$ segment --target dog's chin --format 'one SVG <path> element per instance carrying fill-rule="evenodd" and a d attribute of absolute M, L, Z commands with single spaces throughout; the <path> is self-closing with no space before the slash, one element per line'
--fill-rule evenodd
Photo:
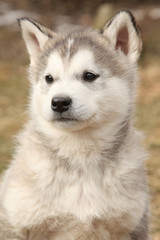
<path fill-rule="evenodd" d="M 85 121 L 79 120 L 75 118 L 70 118 L 62 117 L 60 118 L 56 118 L 51 121 L 51 124 L 57 128 L 69 130 L 74 130 L 72 131 L 83 129 L 81 128 L 85 128 Z"/>
<path fill-rule="evenodd" d="M 84 129 L 90 126 L 92 121 L 91 121 L 90 117 L 89 119 L 76 118 L 71 116 L 68 117 L 64 116 L 56 116 L 58 117 L 54 117 L 49 120 L 50 126 L 56 127 L 56 128 L 64 130 L 77 131 L 83 129 Z"/>

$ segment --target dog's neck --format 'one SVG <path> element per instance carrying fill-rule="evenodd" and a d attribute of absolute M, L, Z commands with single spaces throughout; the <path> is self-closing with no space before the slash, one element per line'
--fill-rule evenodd
<path fill-rule="evenodd" d="M 48 132 L 47 131 L 47 127 L 45 134 L 39 130 L 41 129 L 34 125 L 34 130 L 38 139 L 40 144 L 52 152 L 64 157 L 68 159 L 78 158 L 78 155 L 85 158 L 90 155 L 94 156 L 94 153 L 97 154 L 103 155 L 103 153 L 110 158 L 115 158 L 115 156 L 119 151 L 121 145 L 124 141 L 128 135 L 131 123 L 130 118 L 128 117 L 116 125 L 112 124 L 99 126 L 98 128 L 88 128 L 83 130 L 77 131 L 66 131 L 59 129 L 54 129 L 52 133 L 49 127 Z"/>

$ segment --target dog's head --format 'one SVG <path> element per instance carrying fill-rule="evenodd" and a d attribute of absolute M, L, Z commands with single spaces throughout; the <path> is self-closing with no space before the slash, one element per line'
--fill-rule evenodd
<path fill-rule="evenodd" d="M 54 127 L 73 130 L 89 127 L 96 127 L 103 124 L 110 124 L 114 122 L 120 122 L 128 115 L 133 101 L 136 70 L 136 63 L 141 51 L 142 43 L 139 30 L 131 13 L 127 11 L 121 11 L 110 20 L 106 25 L 101 32 L 86 30 L 61 34 L 56 33 L 29 19 L 25 18 L 19 20 L 24 40 L 26 44 L 30 57 L 31 62 L 30 67 L 30 78 L 32 85 L 32 92 L 31 111 L 38 122 L 44 122 Z"/>

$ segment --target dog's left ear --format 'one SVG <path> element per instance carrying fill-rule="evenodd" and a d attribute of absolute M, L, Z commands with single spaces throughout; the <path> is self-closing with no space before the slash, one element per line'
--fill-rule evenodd
<path fill-rule="evenodd" d="M 132 63 L 133 61 L 133 63 L 137 61 L 140 55 L 142 48 L 142 41 L 140 31 L 136 23 L 134 16 L 129 11 L 125 10 L 121 11 L 112 18 L 105 26 L 102 31 L 102 34 L 108 38 L 111 45 L 114 50 L 123 52 L 123 54 L 127 56 Z"/>

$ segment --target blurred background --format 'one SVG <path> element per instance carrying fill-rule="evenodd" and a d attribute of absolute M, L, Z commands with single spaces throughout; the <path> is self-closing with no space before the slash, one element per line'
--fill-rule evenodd
<path fill-rule="evenodd" d="M 152 240 L 160 240 L 160 0 L 147 1 L 143 0 L 114 0 L 110 1 L 96 0 L 43 0 L 31 0 L 25 1 L 21 0 L 0 0 L 0 172 L 2 173 L 6 168 L 14 150 L 14 137 L 17 132 L 23 125 L 27 118 L 25 111 L 27 105 L 28 85 L 26 70 L 29 61 L 16 19 L 22 17 L 30 17 L 57 31 L 62 31 L 67 27 L 73 27 L 73 24 L 80 25 L 87 27 L 101 28 L 108 19 L 116 12 L 122 9 L 128 9 L 132 11 L 142 31 L 144 46 L 142 55 L 139 64 L 139 72 L 141 80 L 138 89 L 137 103 L 136 122 L 137 128 L 145 132 L 146 136 L 145 144 L 150 154 L 146 164 L 151 196 L 151 215 L 150 220 Z"/>

